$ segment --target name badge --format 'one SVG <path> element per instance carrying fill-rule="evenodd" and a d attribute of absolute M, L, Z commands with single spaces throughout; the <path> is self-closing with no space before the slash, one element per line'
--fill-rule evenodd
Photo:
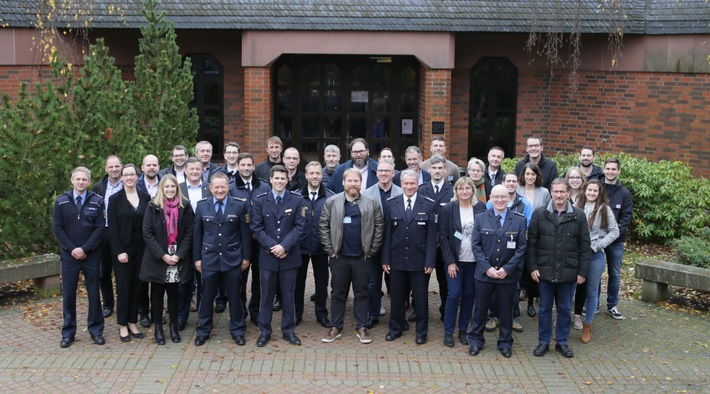
<path fill-rule="evenodd" d="M 516 247 L 516 242 L 515 242 L 512 234 L 510 235 L 510 239 L 511 240 L 507 241 L 507 249 L 515 249 Z"/>
<path fill-rule="evenodd" d="M 292 212 L 292 209 L 287 209 L 283 212 L 288 213 Z"/>
<path fill-rule="evenodd" d="M 463 240 L 463 234 L 461 232 L 457 231 L 454 233 L 454 237 L 455 237 L 460 240 Z"/>
<path fill-rule="evenodd" d="M 616 207 L 616 209 L 620 209 L 621 208 L 621 204 L 617 204 Z"/>
<path fill-rule="evenodd" d="M 453 181 L 454 177 L 453 175 L 449 175 L 447 178 L 448 181 L 451 182 Z"/>
<path fill-rule="evenodd" d="M 350 216 L 346 216 L 345 218 L 344 216 L 343 223 L 346 224 L 351 224 L 352 222 L 352 218 Z"/>
<path fill-rule="evenodd" d="M 434 223 L 438 224 L 438 214 L 434 214 Z"/>
<path fill-rule="evenodd" d="M 417 224 L 421 226 L 427 225 L 426 224 L 426 222 L 418 222 Z"/>

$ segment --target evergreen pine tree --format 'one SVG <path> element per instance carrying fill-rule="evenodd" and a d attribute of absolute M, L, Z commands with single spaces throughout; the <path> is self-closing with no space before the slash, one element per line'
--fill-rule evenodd
<path fill-rule="evenodd" d="M 157 12 L 157 0 L 145 0 L 143 13 L 149 25 L 141 27 L 142 36 L 139 41 L 139 54 L 135 60 L 135 76 L 134 101 L 137 115 L 139 135 L 143 145 L 147 151 L 158 156 L 162 163 L 166 163 L 172 146 L 179 144 L 189 146 L 195 143 L 198 129 L 198 119 L 195 109 L 188 106 L 194 97 L 193 78 L 191 74 L 191 64 L 189 58 L 183 59 L 179 53 L 173 24 L 165 20 L 165 12 Z"/>

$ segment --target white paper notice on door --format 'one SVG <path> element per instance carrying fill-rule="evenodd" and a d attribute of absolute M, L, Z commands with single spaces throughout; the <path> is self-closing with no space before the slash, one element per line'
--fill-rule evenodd
<path fill-rule="evenodd" d="M 367 103 L 368 101 L 368 91 L 352 91 L 351 94 L 351 102 L 356 103 Z"/>
<path fill-rule="evenodd" d="M 401 124 L 402 122 L 402 134 L 405 135 L 409 135 L 413 134 L 413 119 L 402 119 Z"/>

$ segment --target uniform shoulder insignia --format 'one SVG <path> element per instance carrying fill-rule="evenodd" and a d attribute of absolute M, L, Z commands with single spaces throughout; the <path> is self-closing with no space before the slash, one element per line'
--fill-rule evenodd
<path fill-rule="evenodd" d="M 514 214 L 522 217 L 525 217 L 523 213 L 515 211 L 513 211 Z"/>
<path fill-rule="evenodd" d="M 309 209 L 307 205 L 305 205 L 301 207 L 301 216 L 306 217 L 307 215 L 307 210 Z"/>
<path fill-rule="evenodd" d="M 389 201 L 397 198 L 399 196 L 392 196 L 390 197 L 385 201 Z"/>
<path fill-rule="evenodd" d="M 432 203 L 435 202 L 433 199 L 427 196 L 421 196 L 426 200 L 432 202 Z"/>
<path fill-rule="evenodd" d="M 245 202 L 246 204 L 247 199 L 245 198 L 238 197 L 234 196 L 232 196 L 233 199 L 238 201 Z"/>
<path fill-rule="evenodd" d="M 267 192 L 260 194 L 255 197 L 256 198 L 261 198 L 267 195 L 269 193 Z"/>
<path fill-rule="evenodd" d="M 301 193 L 297 191 L 289 191 L 289 193 L 297 196 L 302 197 Z"/>

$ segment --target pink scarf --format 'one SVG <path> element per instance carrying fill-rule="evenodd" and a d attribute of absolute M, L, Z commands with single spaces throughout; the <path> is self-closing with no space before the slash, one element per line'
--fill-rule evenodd
<path fill-rule="evenodd" d="M 179 200 L 176 198 L 171 201 L 166 199 L 164 202 L 164 214 L 166 222 L 166 226 L 168 238 L 168 245 L 172 245 L 176 243 L 178 235 L 178 216 Z"/>

